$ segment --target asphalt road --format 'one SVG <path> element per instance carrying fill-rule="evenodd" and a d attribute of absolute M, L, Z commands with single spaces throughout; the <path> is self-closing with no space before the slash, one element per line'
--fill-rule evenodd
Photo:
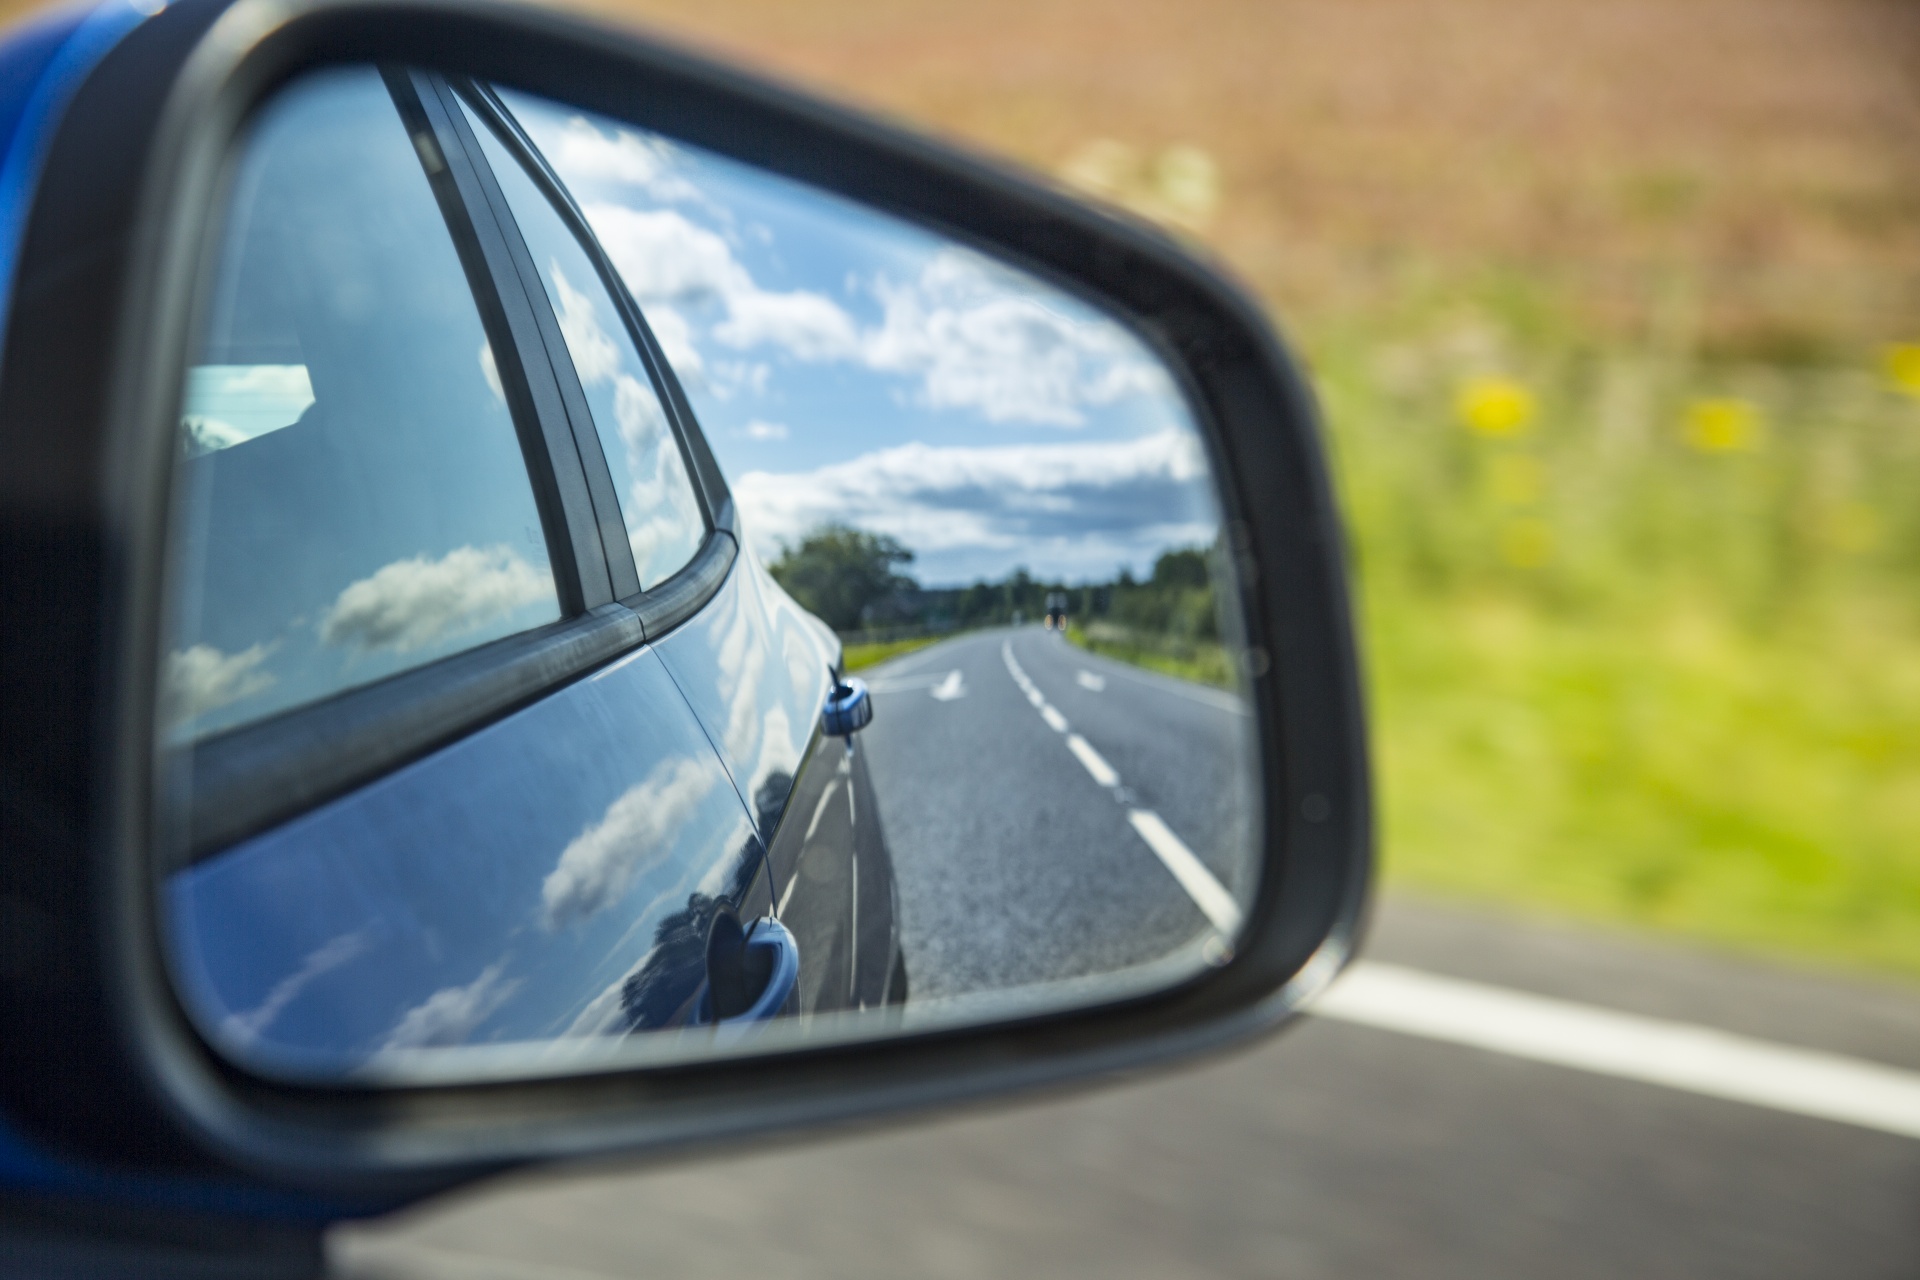
<path fill-rule="evenodd" d="M 1135 813 L 1153 813 L 1231 898 L 1251 892 L 1251 721 L 1234 696 L 1088 654 L 1038 626 L 966 634 L 871 671 L 876 716 L 862 737 L 899 888 L 902 941 L 915 999 L 1006 989 L 1148 963 L 1215 932 L 1215 925 L 1132 822 Z M 1073 746 L 1077 737 L 1118 780 L 1106 786 Z"/>
<path fill-rule="evenodd" d="M 605 1276 L 1252 1277 L 1908 1277 L 1920 1275 L 1920 1140 L 1310 1015 L 1246 1052 L 1087 1093 L 980 1110 L 796 1146 L 763 1145 L 685 1166 L 516 1179 L 333 1237 L 337 1270 L 361 1278 L 579 1280 Z M 975 991 L 1135 962 L 1212 929 L 1208 916 L 1127 817 L 1151 810 L 1229 892 L 1245 887 L 1236 775 L 1247 725 L 1226 699 L 1093 659 L 1031 628 L 957 639 L 881 671 L 867 749 L 901 883 L 903 928 L 916 994 Z M 1371 961 L 1920 1071 L 1920 991 L 1805 973 L 1567 925 L 1394 897 L 1379 907 L 1365 952 Z M 1102 787 L 1020 689 L 1001 653 L 1009 638 L 1016 666 L 1121 780 Z"/>
<path fill-rule="evenodd" d="M 522 1178 L 336 1237 L 338 1266 L 353 1277 L 573 1280 L 610 1276 L 981 1277 L 1156 1277 L 1446 1278 L 1910 1277 L 1920 1273 L 1920 1141 L 1311 1017 L 1246 1052 L 1096 1092 L 656 1170 Z M 1425 970 L 1920 1068 L 1920 993 L 1810 975 L 1549 923 L 1394 898 L 1380 908 L 1367 954 Z"/>

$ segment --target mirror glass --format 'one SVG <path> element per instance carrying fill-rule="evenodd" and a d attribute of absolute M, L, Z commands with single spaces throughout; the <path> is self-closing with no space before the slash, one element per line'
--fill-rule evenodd
<path fill-rule="evenodd" d="M 980 247 L 639 127 L 514 92 L 413 69 L 358 67 L 307 75 L 264 104 L 242 136 L 203 277 L 178 414 L 159 702 L 161 909 L 176 988 L 203 1036 L 243 1067 L 280 1078 L 373 1083 L 525 1075 L 743 1053 L 1015 1018 L 1134 997 L 1227 961 L 1258 876 L 1257 764 L 1229 543 L 1200 426 L 1171 366 L 1121 318 Z M 619 615 L 643 619 L 613 651 L 569 667 L 551 647 Z M 274 805 L 300 772 L 342 779 L 319 798 Z M 265 818 L 222 826 L 236 795 Z"/>

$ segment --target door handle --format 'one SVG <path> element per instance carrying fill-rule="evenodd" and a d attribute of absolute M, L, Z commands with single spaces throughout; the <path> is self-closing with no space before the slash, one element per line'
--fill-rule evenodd
<path fill-rule="evenodd" d="M 715 973 L 716 958 L 709 956 L 709 979 L 704 983 L 690 1020 L 696 1025 L 711 1025 L 722 1031 L 746 1028 L 782 1014 L 796 990 L 799 968 L 799 947 L 792 933 L 776 920 L 766 917 L 752 924 L 732 961 L 726 963 L 729 973 Z M 715 1016 L 715 986 L 717 979 L 731 990 L 723 999 L 721 1016 Z M 739 996 L 730 993 L 758 982 L 759 992 L 741 1008 Z"/>

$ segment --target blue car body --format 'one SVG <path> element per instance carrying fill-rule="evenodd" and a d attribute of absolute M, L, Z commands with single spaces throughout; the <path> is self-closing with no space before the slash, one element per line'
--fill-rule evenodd
<path fill-rule="evenodd" d="M 857 738 L 826 735 L 821 715 L 839 680 L 839 641 L 801 609 L 743 546 L 729 503 L 711 520 L 699 565 L 725 571 L 695 610 L 576 679 L 243 837 L 185 856 L 164 881 L 165 930 L 177 990 L 202 1035 L 232 1059 L 269 1077 L 323 1079 L 418 1066 L 423 1051 L 459 1047 L 509 1063 L 515 1050 L 563 1039 L 616 1036 L 716 1019 L 708 953 L 719 920 L 779 941 L 792 989 L 755 1003 L 752 1015 L 822 1013 L 904 999 L 891 871 Z M 125 0 L 64 12 L 17 31 L 0 49 L 0 269 L 9 288 L 39 161 L 68 95 L 148 10 Z M 22 1147 L 6 1163 L 17 1179 L 45 1180 Z M 616 856 L 568 861 L 575 849 L 614 846 Z M 698 433 L 683 409 L 679 429 Z"/>

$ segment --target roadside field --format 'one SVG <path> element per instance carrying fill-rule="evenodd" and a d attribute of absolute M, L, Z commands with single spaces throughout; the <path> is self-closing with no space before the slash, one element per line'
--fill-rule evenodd
<path fill-rule="evenodd" d="M 1393 880 L 1920 976 L 1920 533 L 1920 221 L 1920 9 L 1883 0 L 1495 0 L 1254 3 L 1250 0 L 987 0 L 961 7 L 920 0 L 593 0 L 603 11 L 644 21 L 963 141 L 982 145 L 1157 217 L 1237 273 L 1268 302 L 1312 366 L 1350 519 L 1378 745 L 1385 867 Z"/>

